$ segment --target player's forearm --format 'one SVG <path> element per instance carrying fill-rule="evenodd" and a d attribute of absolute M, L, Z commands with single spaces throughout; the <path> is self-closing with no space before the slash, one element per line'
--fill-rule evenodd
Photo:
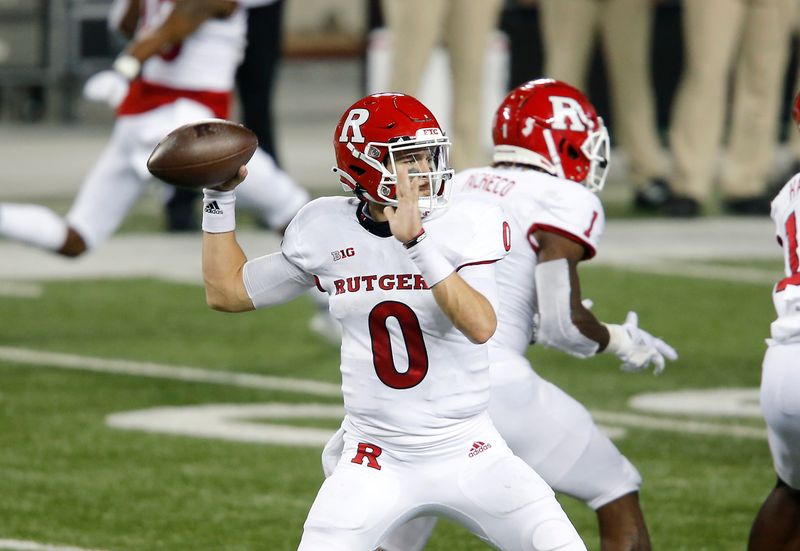
<path fill-rule="evenodd" d="M 126 54 L 130 55 L 143 62 L 160 51 L 165 47 L 179 43 L 196 31 L 198 27 L 210 18 L 229 15 L 235 7 L 235 3 L 227 1 L 199 0 L 185 0 L 177 3 L 172 11 L 162 24 L 136 38 L 126 49 Z M 232 6 L 229 10 L 223 6 Z"/>
<path fill-rule="evenodd" d="M 455 271 L 432 288 L 432 292 L 438 305 L 458 329 L 473 343 L 480 344 L 487 342 L 495 332 L 497 325 L 497 319 L 494 309 L 489 301 L 461 278 Z"/>
<path fill-rule="evenodd" d="M 245 288 L 242 273 L 243 268 L 247 260 L 246 256 L 236 240 L 234 232 L 218 233 L 203 232 L 203 254 L 202 269 L 206 292 L 206 299 L 209 306 L 214 309 L 229 312 L 237 312 L 248 311 L 254 308 Z"/>
<path fill-rule="evenodd" d="M 572 321 L 576 328 L 585 336 L 598 344 L 598 352 L 602 352 L 608 344 L 609 340 L 609 333 L 605 326 L 596 318 L 592 312 L 580 304 L 580 294 L 578 292 L 577 302 L 579 303 L 575 306 L 575 300 L 572 301 L 571 316 Z"/>
<path fill-rule="evenodd" d="M 138 0 L 115 0 L 110 11 L 109 20 L 109 27 L 122 33 L 129 38 L 134 36 L 138 24 L 140 4 Z"/>

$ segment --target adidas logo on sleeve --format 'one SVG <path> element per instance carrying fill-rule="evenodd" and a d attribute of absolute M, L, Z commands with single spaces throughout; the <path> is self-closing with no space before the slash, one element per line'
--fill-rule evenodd
<path fill-rule="evenodd" d="M 216 200 L 214 200 L 207 204 L 204 208 L 204 212 L 209 214 L 222 215 L 224 212 L 219 206 Z"/>

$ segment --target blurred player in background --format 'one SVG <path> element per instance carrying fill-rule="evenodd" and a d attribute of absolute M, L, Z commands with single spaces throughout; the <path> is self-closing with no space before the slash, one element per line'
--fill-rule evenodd
<path fill-rule="evenodd" d="M 773 290 L 773 302 L 778 316 L 771 326 L 771 338 L 767 340 L 768 346 L 763 363 L 760 403 L 768 428 L 768 439 L 777 477 L 777 483 L 758 512 L 750 533 L 748 551 L 800 551 L 800 374 L 798 370 L 800 359 L 800 258 L 798 219 L 800 215 L 800 173 L 791 178 L 771 202 L 771 215 L 776 227 L 776 236 L 783 249 L 786 277 L 776 284 Z M 800 94 L 794 103 L 794 120 L 800 126 Z"/>
<path fill-rule="evenodd" d="M 595 193 L 603 188 L 609 163 L 609 136 L 589 99 L 576 89 L 560 81 L 545 79 L 525 83 L 510 92 L 496 112 L 493 133 L 495 146 L 493 166 L 459 172 L 453 182 L 455 206 L 461 199 L 502 206 L 510 223 L 514 244 L 508 257 L 496 267 L 500 304 L 497 332 L 490 341 L 491 387 L 490 416 L 511 449 L 539 473 L 553 488 L 583 501 L 598 514 L 602 551 L 650 550 L 650 540 L 637 494 L 642 480 L 637 470 L 596 426 L 586 408 L 560 389 L 537 375 L 525 356 L 532 334 L 536 343 L 585 358 L 604 351 L 622 359 L 622 371 L 639 372 L 653 365 L 657 374 L 665 368 L 665 359 L 678 359 L 674 349 L 637 326 L 637 315 L 631 311 L 622 325 L 601 323 L 582 303 L 577 264 L 594 256 L 604 228 L 604 210 Z M 422 518 L 399 529 L 381 546 L 388 551 L 422 550 L 433 527 L 434 519 Z"/>
<path fill-rule="evenodd" d="M 0 236 L 25 242 L 72 258 L 100 245 L 117 229 L 151 179 L 146 167 L 146 161 L 159 139 L 177 127 L 204 118 L 228 118 L 235 71 L 241 59 L 245 43 L 245 13 L 238 2 L 227 0 L 117 0 L 112 17 L 119 27 L 136 35 L 110 69 L 96 74 L 87 81 L 83 92 L 87 99 L 105 102 L 116 109 L 117 118 L 108 144 L 86 179 L 65 219 L 44 206 L 0 203 Z M 279 169 L 265 152 L 258 150 L 249 164 L 252 179 L 240 189 L 240 196 L 247 207 L 260 212 L 265 224 L 280 231 L 308 199 L 308 194 Z"/>
<path fill-rule="evenodd" d="M 495 262 L 505 257 L 510 246 L 508 228 L 498 207 L 466 199 L 448 208 L 449 142 L 431 112 L 414 98 L 400 94 L 377 94 L 359 100 L 345 111 L 335 131 L 334 145 L 340 182 L 356 196 L 315 199 L 301 210 L 288 227 L 278 253 L 248 261 L 236 240 L 234 214 L 236 180 L 205 192 L 204 202 L 222 207 L 203 214 L 203 271 L 209 305 L 224 311 L 247 311 L 284 302 L 315 286 L 330 296 L 330 311 L 342 323 L 341 370 L 346 416 L 337 437 L 343 442 L 332 473 L 323 484 L 308 515 L 299 549 L 303 551 L 349 551 L 373 549 L 388 530 L 419 514 L 446 515 L 459 522 L 499 549 L 522 551 L 586 550 L 581 540 L 545 482 L 509 450 L 485 413 L 489 398 L 488 340 L 496 329 Z"/>
<path fill-rule="evenodd" d="M 247 25 L 246 40 L 247 44 L 242 61 L 236 72 L 236 88 L 240 100 L 242 123 L 255 133 L 258 138 L 260 148 L 270 155 L 278 166 L 280 166 L 275 137 L 272 109 L 274 84 L 281 53 L 283 0 L 247 0 L 246 7 Z M 192 231 L 199 230 L 196 205 L 201 195 L 197 190 L 175 188 L 174 192 L 165 205 L 167 228 L 171 231 Z M 260 227 L 263 222 L 257 219 Z"/>

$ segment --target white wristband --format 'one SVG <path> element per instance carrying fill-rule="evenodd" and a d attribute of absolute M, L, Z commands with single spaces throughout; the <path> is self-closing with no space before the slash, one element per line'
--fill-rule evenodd
<path fill-rule="evenodd" d="M 407 249 L 409 255 L 412 260 L 420 270 L 424 280 L 429 288 L 437 284 L 454 272 L 454 268 L 448 261 L 438 248 L 432 239 L 420 239 Z"/>
<path fill-rule="evenodd" d="M 625 328 L 620 325 L 614 324 L 603 324 L 609 332 L 609 341 L 607 347 L 602 351 L 619 356 L 622 353 L 626 353 L 630 350 L 632 343 L 630 336 Z"/>
<path fill-rule="evenodd" d="M 141 69 L 141 62 L 134 56 L 127 54 L 122 54 L 114 62 L 112 66 L 113 70 L 120 74 L 130 81 L 135 79 L 138 75 Z"/>
<path fill-rule="evenodd" d="M 227 191 L 223 191 L 208 189 L 204 189 L 202 227 L 203 231 L 210 233 L 223 233 L 235 231 L 235 190 Z"/>

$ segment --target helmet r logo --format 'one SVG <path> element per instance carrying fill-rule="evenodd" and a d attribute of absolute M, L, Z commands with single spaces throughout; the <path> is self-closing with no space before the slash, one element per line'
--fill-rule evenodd
<path fill-rule="evenodd" d="M 339 142 L 346 142 L 350 141 L 356 143 L 364 143 L 365 140 L 361 131 L 361 126 L 366 123 L 369 117 L 369 111 L 366 109 L 360 108 L 350 109 L 343 125 L 341 133 L 338 139 Z M 352 138 L 348 137 L 352 130 Z"/>
<path fill-rule="evenodd" d="M 579 103 L 574 99 L 569 97 L 555 96 L 550 96 L 549 99 L 552 105 L 553 111 L 553 121 L 551 127 L 556 130 L 567 130 L 583 132 L 589 127 L 591 129 L 594 125 L 588 118 Z M 569 121 L 569 126 L 566 122 Z"/>

